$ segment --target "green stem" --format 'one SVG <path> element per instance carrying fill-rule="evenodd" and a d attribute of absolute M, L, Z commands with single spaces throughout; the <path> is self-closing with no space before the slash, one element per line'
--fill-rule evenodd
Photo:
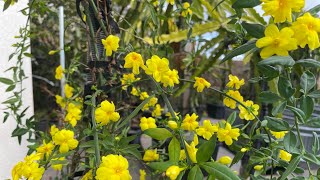
<path fill-rule="evenodd" d="M 91 6 L 93 9 L 95 15 L 102 29 L 106 36 L 108 34 L 105 26 L 101 18 L 101 16 L 99 16 L 99 13 L 97 8 L 94 2 L 92 1 L 94 0 L 89 0 L 89 2 Z"/>
<path fill-rule="evenodd" d="M 94 143 L 95 151 L 96 163 L 96 167 L 99 167 L 100 163 L 100 154 L 99 141 L 98 136 L 97 127 L 95 119 L 95 115 L 96 99 L 96 93 L 94 93 L 92 97 L 92 104 L 91 115 L 92 123 L 94 134 Z"/>

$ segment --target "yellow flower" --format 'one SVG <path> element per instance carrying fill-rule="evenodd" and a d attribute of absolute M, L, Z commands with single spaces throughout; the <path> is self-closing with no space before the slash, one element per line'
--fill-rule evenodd
<path fill-rule="evenodd" d="M 141 92 L 140 95 L 140 100 L 144 100 L 148 98 L 149 96 L 147 92 Z"/>
<path fill-rule="evenodd" d="M 140 78 L 135 78 L 135 75 L 132 73 L 128 74 L 123 74 L 123 78 L 122 76 L 121 81 L 122 88 L 123 90 L 127 90 L 128 85 L 131 85 L 132 83 L 140 80 Z"/>
<path fill-rule="evenodd" d="M 138 74 L 140 73 L 139 70 L 140 67 L 144 69 L 145 69 L 145 67 L 143 59 L 141 55 L 135 52 L 130 52 L 132 53 L 127 54 L 125 58 L 124 59 L 125 61 L 124 68 L 132 68 L 133 75 L 134 74 Z"/>
<path fill-rule="evenodd" d="M 229 91 L 225 94 L 241 102 L 243 102 L 243 97 L 241 95 L 239 91 L 229 90 L 227 90 Z M 236 107 L 237 102 L 234 100 L 228 97 L 225 97 L 223 101 L 224 104 L 228 107 L 232 109 L 235 109 Z"/>
<path fill-rule="evenodd" d="M 194 134 L 193 139 L 193 141 L 196 147 L 199 143 L 197 134 Z"/>
<path fill-rule="evenodd" d="M 181 161 L 186 159 L 186 154 L 184 149 L 182 149 L 181 151 L 180 149 L 180 153 L 179 160 Z"/>
<path fill-rule="evenodd" d="M 61 171 L 61 170 L 63 166 L 63 164 L 56 164 L 52 165 L 52 168 L 56 171 Z M 62 161 L 66 159 L 63 157 L 59 157 L 61 158 L 55 158 L 51 159 L 54 161 L 57 160 Z"/>
<path fill-rule="evenodd" d="M 177 122 L 170 120 L 169 122 L 168 120 L 168 125 L 170 129 L 174 130 L 178 128 L 178 126 Z"/>
<path fill-rule="evenodd" d="M 55 73 L 55 79 L 60 80 L 62 79 L 63 75 L 63 71 L 64 71 L 61 65 L 60 65 L 56 68 Z"/>
<path fill-rule="evenodd" d="M 142 109 L 144 111 L 148 110 L 150 107 L 154 107 L 157 103 L 158 102 L 158 98 L 154 97 L 152 97 L 149 101 Z"/>
<path fill-rule="evenodd" d="M 169 87 L 174 87 L 174 84 L 179 84 L 179 78 L 178 71 L 174 69 L 173 70 L 169 70 L 163 74 L 162 79 L 161 77 L 161 82 L 162 82 L 164 87 L 171 86 Z"/>
<path fill-rule="evenodd" d="M 183 169 L 184 168 L 179 168 L 179 166 L 173 165 L 174 166 L 170 166 L 166 171 L 166 176 L 170 178 L 170 180 L 175 180 Z"/>
<path fill-rule="evenodd" d="M 34 162 L 30 164 L 24 164 L 24 165 L 21 170 L 22 177 L 23 177 L 30 180 L 39 180 L 41 179 L 43 174 L 45 170 L 44 167 L 39 167 L 39 164 Z"/>
<path fill-rule="evenodd" d="M 302 8 L 303 8 L 305 3 L 304 0 L 261 0 L 262 4 L 262 9 L 265 11 L 264 16 L 267 15 L 272 15 L 270 16 L 274 17 L 274 23 L 284 22 L 287 20 L 288 22 L 292 22 L 292 12 L 300 12 Z"/>
<path fill-rule="evenodd" d="M 182 16 L 185 17 L 189 14 L 190 15 L 192 15 L 192 10 L 190 8 L 190 4 L 188 2 L 184 2 L 186 3 L 183 3 L 183 9 L 181 13 Z"/>
<path fill-rule="evenodd" d="M 140 180 L 145 180 L 146 178 L 146 176 L 145 178 L 146 174 L 145 170 L 141 169 L 139 170 L 140 176 Z"/>
<path fill-rule="evenodd" d="M 234 139 L 235 140 L 237 141 L 239 136 L 240 136 L 240 129 L 238 128 L 232 128 L 231 124 L 227 122 L 225 122 L 225 127 L 223 128 L 219 128 L 217 134 L 218 140 L 221 142 L 225 142 L 228 146 L 232 144 Z"/>
<path fill-rule="evenodd" d="M 56 101 L 56 102 L 61 108 L 65 108 L 66 104 L 66 103 L 62 96 L 59 95 L 55 95 Z"/>
<path fill-rule="evenodd" d="M 320 47 L 320 45 L 318 33 L 320 33 L 320 19 L 314 17 L 308 12 L 302 16 L 298 18 L 297 17 L 297 21 L 293 23 L 291 28 L 293 29 L 294 33 L 294 38 L 297 39 L 298 45 L 303 48 L 308 44 L 308 47 L 312 50 L 316 49 L 316 48 Z"/>
<path fill-rule="evenodd" d="M 159 1 L 158 0 L 154 0 L 152 1 L 151 1 L 153 5 L 154 7 L 155 5 L 155 7 L 159 5 Z"/>
<path fill-rule="evenodd" d="M 183 120 L 181 125 L 182 129 L 186 130 L 191 131 L 195 130 L 198 126 L 198 122 L 195 120 L 199 117 L 194 113 L 190 116 L 188 113 L 185 117 L 184 120 Z"/>
<path fill-rule="evenodd" d="M 170 5 L 174 5 L 174 0 L 166 0 L 166 2 L 172 4 Z"/>
<path fill-rule="evenodd" d="M 152 112 L 152 116 L 155 117 L 160 117 L 162 113 L 161 113 L 163 110 L 160 105 L 161 104 L 156 104 L 156 105 L 153 111 Z"/>
<path fill-rule="evenodd" d="M 110 102 L 107 100 L 103 100 L 105 101 L 101 102 L 101 106 L 95 110 L 96 121 L 101 125 L 106 125 L 111 121 L 117 122 L 120 118 L 120 116 L 118 112 L 115 112 L 115 106 L 112 101 Z"/>
<path fill-rule="evenodd" d="M 169 60 L 165 58 L 159 59 L 161 58 L 156 55 L 153 55 L 151 58 L 146 61 L 147 68 L 145 70 L 146 74 L 151 75 L 152 75 L 154 79 L 158 82 L 160 82 L 162 77 L 166 72 L 170 70 L 169 67 Z"/>
<path fill-rule="evenodd" d="M 232 159 L 228 156 L 223 156 L 217 161 L 220 163 L 226 165 L 230 164 L 232 161 Z"/>
<path fill-rule="evenodd" d="M 255 43 L 258 48 L 262 48 L 260 55 L 263 59 L 265 59 L 275 54 L 281 56 L 288 56 L 288 51 L 289 51 L 297 49 L 297 40 L 293 38 L 294 33 L 293 30 L 287 27 L 284 28 L 279 31 L 278 27 L 274 24 L 268 25 L 265 31 L 265 37 L 261 38 Z"/>
<path fill-rule="evenodd" d="M 245 102 L 242 103 L 248 108 L 246 108 L 240 105 L 238 105 L 238 107 L 240 111 L 239 117 L 242 119 L 248 120 L 252 120 L 256 118 L 254 117 L 257 116 L 259 112 L 258 113 L 259 107 L 259 105 L 253 103 L 253 101 L 248 100 Z"/>
<path fill-rule="evenodd" d="M 119 47 L 119 43 L 120 39 L 116 36 L 112 35 L 110 35 L 105 39 L 103 39 L 101 40 L 103 45 L 106 50 L 106 54 L 107 56 L 111 56 L 112 55 L 112 51 L 116 52 Z"/>
<path fill-rule="evenodd" d="M 228 77 L 229 77 L 229 81 L 226 86 L 230 88 L 234 88 L 234 86 L 237 90 L 240 89 L 241 86 L 245 84 L 244 79 L 238 80 L 240 79 L 236 76 L 234 76 L 230 74 Z"/>
<path fill-rule="evenodd" d="M 73 95 L 74 88 L 72 87 L 68 84 L 66 84 L 64 88 L 65 92 L 66 98 L 71 98 Z"/>
<path fill-rule="evenodd" d="M 76 148 L 78 146 L 78 142 L 75 138 L 74 140 L 74 132 L 70 130 L 62 129 L 62 130 L 57 132 L 53 137 L 53 141 L 56 145 L 60 145 L 59 150 L 60 153 L 65 153 Z"/>
<path fill-rule="evenodd" d="M 150 117 L 149 118 L 143 117 L 140 119 L 140 126 L 142 131 L 143 131 L 150 128 L 157 128 L 157 126 L 155 122 L 156 122 L 154 118 Z"/>
<path fill-rule="evenodd" d="M 280 158 L 281 159 L 288 162 L 291 160 L 292 155 L 284 150 L 280 150 L 279 156 Z"/>
<path fill-rule="evenodd" d="M 205 87 L 209 88 L 211 85 L 210 83 L 203 78 L 199 77 L 195 77 L 195 82 L 193 87 L 196 88 L 197 92 L 202 92 Z"/>
<path fill-rule="evenodd" d="M 259 171 L 263 169 L 263 165 L 255 165 L 254 168 L 254 170 Z"/>
<path fill-rule="evenodd" d="M 82 178 L 81 180 L 93 180 L 93 177 L 92 170 L 89 170 Z"/>
<path fill-rule="evenodd" d="M 65 120 L 65 121 L 69 122 L 72 126 L 73 127 L 77 124 L 77 120 L 78 122 L 81 118 L 81 114 L 82 112 L 79 106 L 77 106 L 73 103 L 69 103 L 67 109 L 67 114 Z"/>
<path fill-rule="evenodd" d="M 157 153 L 157 149 L 152 150 L 152 149 L 150 150 L 146 150 L 144 155 L 143 158 L 144 161 L 149 161 L 147 162 L 159 160 L 159 154 Z"/>
<path fill-rule="evenodd" d="M 44 140 L 43 142 L 44 143 L 35 150 L 38 152 L 36 153 L 41 154 L 41 158 L 43 158 L 45 155 L 47 159 L 48 158 L 55 146 L 54 145 L 52 141 L 51 141 L 48 143 L 47 144 Z"/>
<path fill-rule="evenodd" d="M 50 133 L 52 137 L 60 130 L 54 125 L 53 124 L 50 128 Z"/>
<path fill-rule="evenodd" d="M 131 180 L 132 178 L 130 174 L 128 169 L 129 165 L 127 159 L 120 155 L 116 155 L 110 154 L 111 155 L 103 156 L 102 158 L 102 162 L 96 172 L 96 180 Z"/>
<path fill-rule="evenodd" d="M 240 152 L 241 151 L 243 153 L 249 150 L 247 149 L 249 148 L 241 148 Z"/>
<path fill-rule="evenodd" d="M 279 131 L 281 132 L 270 131 L 272 135 L 278 139 L 280 139 L 284 137 L 288 131 Z"/>
<path fill-rule="evenodd" d="M 193 140 L 190 144 L 190 146 L 186 141 L 185 143 L 188 154 L 190 159 L 193 163 L 197 163 L 196 154 L 198 149 L 194 146 L 196 146 L 196 144 Z"/>
<path fill-rule="evenodd" d="M 132 89 L 130 93 L 135 96 L 139 96 L 139 94 L 138 90 L 134 87 L 132 87 Z"/>
<path fill-rule="evenodd" d="M 196 130 L 197 135 L 202 136 L 204 139 L 209 140 L 212 136 L 214 133 L 218 131 L 218 125 L 212 125 L 210 121 L 211 120 L 204 120 L 203 122 L 203 126 L 201 126 L 197 129 Z"/>

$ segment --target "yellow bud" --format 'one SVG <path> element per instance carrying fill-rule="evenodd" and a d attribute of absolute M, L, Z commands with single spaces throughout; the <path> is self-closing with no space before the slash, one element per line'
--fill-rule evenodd
<path fill-rule="evenodd" d="M 264 165 L 258 165 L 254 166 L 254 168 L 257 172 L 258 171 L 262 170 L 263 166 Z"/>
<path fill-rule="evenodd" d="M 243 153 L 249 150 L 246 148 L 241 148 L 240 152 L 241 151 Z"/>
<path fill-rule="evenodd" d="M 120 139 L 119 135 L 118 137 L 117 135 L 115 138 L 116 141 L 119 141 Z"/>
<path fill-rule="evenodd" d="M 217 161 L 220 163 L 226 165 L 230 164 L 232 161 L 232 159 L 228 156 L 223 156 Z"/>
<path fill-rule="evenodd" d="M 60 51 L 58 50 L 52 50 L 51 51 L 50 50 L 48 54 L 50 55 L 53 55 L 58 52 Z"/>
<path fill-rule="evenodd" d="M 169 128 L 173 130 L 177 129 L 178 126 L 176 122 L 174 121 L 168 121 L 168 124 Z"/>

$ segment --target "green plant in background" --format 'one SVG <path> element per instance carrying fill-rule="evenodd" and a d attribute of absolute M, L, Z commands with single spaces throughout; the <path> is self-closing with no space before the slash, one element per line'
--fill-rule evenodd
<path fill-rule="evenodd" d="M 290 2 L 283 0 L 261 1 L 232 1 L 224 0 L 219 2 L 196 0 L 191 3 L 176 1 L 101 1 L 78 1 L 76 8 L 70 3 L 73 14 L 77 8 L 82 20 L 88 47 L 82 52 L 82 39 L 75 43 L 70 41 L 70 62 L 66 70 L 56 65 L 55 78 L 66 77 L 65 98 L 55 94 L 56 102 L 61 109 L 59 124 L 51 126 L 50 132 L 38 132 L 35 128 L 35 121 L 31 117 L 24 125 L 21 121 L 23 117 L 21 91 L 16 91 L 15 87 L 25 78 L 21 64 L 23 56 L 29 57 L 40 52 L 25 53 L 27 48 L 26 39 L 42 33 L 25 28 L 21 30 L 22 42 L 16 44 L 18 50 L 11 56 L 18 55 L 17 66 L 10 68 L 14 73 L 13 79 L 1 78 L 0 81 L 8 85 L 7 91 L 16 93 L 5 102 L 8 106 L 5 119 L 11 114 L 16 118 L 18 125 L 12 136 L 20 137 L 29 132 L 29 136 L 36 134 L 37 139 L 30 139 L 30 150 L 26 158 L 15 166 L 12 171 L 13 179 L 41 179 L 44 171 L 51 167 L 60 172 L 60 178 L 105 179 L 137 179 L 138 170 L 142 179 L 150 178 L 189 179 L 237 179 L 243 178 L 262 179 L 304 179 L 304 172 L 309 178 L 318 179 L 318 169 L 312 169 L 312 164 L 320 165 L 318 134 L 314 131 L 312 148 L 306 147 L 301 131 L 303 126 L 319 127 L 319 118 L 313 116 L 315 102 L 320 96 L 316 86 L 316 74 L 320 65 L 318 61 L 319 45 L 320 20 L 316 15 L 318 6 L 305 13 L 300 11 L 304 5 L 304 0 L 296 0 Z M 250 81 L 256 89 L 263 89 L 256 99 L 249 100 L 241 95 L 240 90 L 246 82 L 228 72 L 229 80 L 219 88 L 213 86 L 203 75 L 221 64 L 245 52 L 244 63 L 251 61 L 252 75 Z M 193 99 L 191 108 L 187 110 L 175 100 L 187 91 L 196 92 L 195 97 L 202 93 L 204 97 L 218 94 L 224 97 L 223 103 L 233 111 L 227 119 L 212 123 L 209 119 L 201 120 L 202 113 L 196 111 L 198 105 L 197 99 Z M 43 5 L 50 2 L 33 0 L 29 5 L 29 17 L 34 17 L 35 25 L 43 17 L 50 19 L 50 11 Z M 229 157 L 212 158 L 218 142 L 224 144 L 231 150 L 236 153 L 233 159 Z M 239 176 L 230 169 L 236 163 L 243 159 L 249 154 L 249 159 Z M 269 25 L 252 8 L 261 4 L 266 15 L 272 15 Z M 142 135 L 152 137 L 152 144 L 147 147 L 135 142 Z M 201 35 L 213 31 L 217 34 L 209 40 L 202 40 Z M 285 111 L 291 111 L 293 115 L 292 121 L 285 118 Z M 52 54 L 60 50 L 54 47 L 46 49 Z M 301 162 L 306 162 L 307 171 L 300 167 Z M 238 115 L 243 121 L 239 124 L 235 122 Z M 14 1 L 5 2 L 5 10 Z M 87 53 L 86 62 L 82 62 L 84 53 Z M 270 107 L 268 112 L 261 111 L 268 105 Z M 73 35 L 81 31 L 72 30 Z M 71 40 L 78 36 L 70 36 Z M 231 62 L 225 67 L 230 68 Z M 186 51 L 188 46 L 193 47 Z"/>

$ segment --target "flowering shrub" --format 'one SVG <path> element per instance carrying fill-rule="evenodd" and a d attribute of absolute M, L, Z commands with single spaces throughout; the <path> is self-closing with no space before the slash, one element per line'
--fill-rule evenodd
<path fill-rule="evenodd" d="M 123 44 L 126 38 L 116 33 L 117 26 L 113 22 L 112 17 L 106 11 L 107 21 L 98 14 L 105 10 L 106 4 L 90 0 L 82 2 L 86 16 L 85 23 L 88 33 L 89 48 L 88 58 L 96 64 L 92 67 L 89 66 L 91 79 L 85 83 L 89 90 L 89 94 L 77 82 L 74 69 L 83 65 L 79 62 L 75 62 L 65 69 L 59 66 L 55 69 L 55 78 L 59 80 L 66 77 L 67 83 L 64 87 L 65 96 L 55 95 L 56 102 L 63 111 L 61 124 L 51 126 L 50 132 L 41 132 L 40 136 L 30 148 L 29 153 L 23 161 L 17 163 L 12 172 L 12 179 L 40 179 L 45 171 L 50 167 L 71 178 L 75 178 L 78 171 L 83 180 L 96 179 L 133 179 L 129 170 L 130 158 L 143 162 L 143 169 L 138 169 L 141 179 L 166 177 L 171 180 L 187 178 L 193 179 L 234 179 L 247 178 L 249 172 L 255 171 L 251 175 L 251 179 L 262 179 L 267 177 L 267 170 L 271 170 L 271 180 L 276 167 L 282 167 L 277 178 L 282 179 L 290 178 L 301 179 L 304 170 L 297 165 L 304 160 L 307 165 L 309 178 L 320 178 L 311 169 L 310 164 L 320 165 L 319 149 L 320 148 L 318 133 L 313 132 L 313 140 L 312 153 L 306 150 L 299 127 L 306 125 L 320 127 L 319 118 L 312 116 L 315 100 L 320 98 L 319 92 L 316 88 L 316 79 L 315 74 L 320 66 L 319 62 L 314 58 L 319 58 L 319 45 L 320 20 L 316 15 L 317 8 L 303 13 L 304 0 L 299 0 L 223 1 L 214 7 L 209 2 L 200 0 L 193 3 L 173 1 L 156 1 L 144 2 L 150 13 L 153 28 L 163 25 L 162 20 L 168 18 L 168 13 L 161 13 L 164 4 L 169 7 L 167 12 L 177 13 L 189 26 L 190 30 L 165 36 L 165 34 L 153 35 L 153 42 L 147 47 L 161 50 L 163 42 L 171 42 L 168 36 L 175 38 L 183 36 L 179 41 L 188 40 L 202 32 L 192 24 L 192 18 L 197 12 L 198 6 L 207 8 L 206 12 L 220 21 L 225 15 L 218 16 L 218 6 L 228 8 L 235 15 L 226 18 L 230 24 L 241 27 L 244 40 L 249 41 L 230 51 L 222 50 L 227 54 L 219 61 L 222 63 L 238 55 L 245 54 L 251 57 L 256 73 L 249 81 L 257 86 L 270 86 L 258 95 L 258 99 L 245 99 L 240 92 L 244 85 L 249 82 L 234 75 L 230 74 L 223 90 L 218 90 L 203 73 L 208 64 L 203 64 L 200 72 L 196 70 L 190 75 L 182 74 L 181 67 L 175 67 L 174 60 L 155 51 L 144 52 L 143 44 L 128 48 Z M 226 107 L 232 109 L 232 113 L 224 120 L 214 123 L 209 119 L 201 119 L 202 114 L 195 111 L 186 113 L 182 112 L 172 104 L 175 95 L 185 91 L 191 83 L 195 94 L 205 93 L 209 96 L 216 92 L 224 97 L 223 102 Z M 253 8 L 261 3 L 265 16 L 271 16 L 269 25 L 242 22 L 241 17 L 246 8 Z M 215 160 L 213 156 L 216 146 L 221 143 L 236 153 L 234 158 L 225 156 Z M 238 175 L 229 168 L 246 156 L 250 158 L 244 168 L 247 173 Z M 153 139 L 153 144 L 145 149 L 132 141 L 143 134 Z M 18 127 L 12 135 L 20 137 L 24 134 L 33 130 L 33 126 L 22 128 Z M 291 110 L 294 115 L 294 123 L 290 124 L 282 117 L 285 109 Z M 138 120 L 139 131 L 135 136 L 128 133 Z M 268 105 L 272 105 L 270 112 L 262 114 L 262 108 Z M 1 82 L 13 85 L 13 80 L 2 78 Z M 100 29 L 95 29 L 91 21 L 97 21 Z M 235 123 L 237 117 L 244 121 L 239 124 Z M 221 24 L 223 32 L 228 25 Z M 149 38 L 140 38 L 145 44 Z M 96 41 L 101 33 L 105 36 Z M 103 51 L 97 49 L 100 43 Z M 13 109 L 12 102 L 7 108 Z M 291 12 L 296 12 L 294 19 Z M 98 63 L 105 65 L 101 68 Z M 199 43 L 195 38 L 194 43 Z"/>

